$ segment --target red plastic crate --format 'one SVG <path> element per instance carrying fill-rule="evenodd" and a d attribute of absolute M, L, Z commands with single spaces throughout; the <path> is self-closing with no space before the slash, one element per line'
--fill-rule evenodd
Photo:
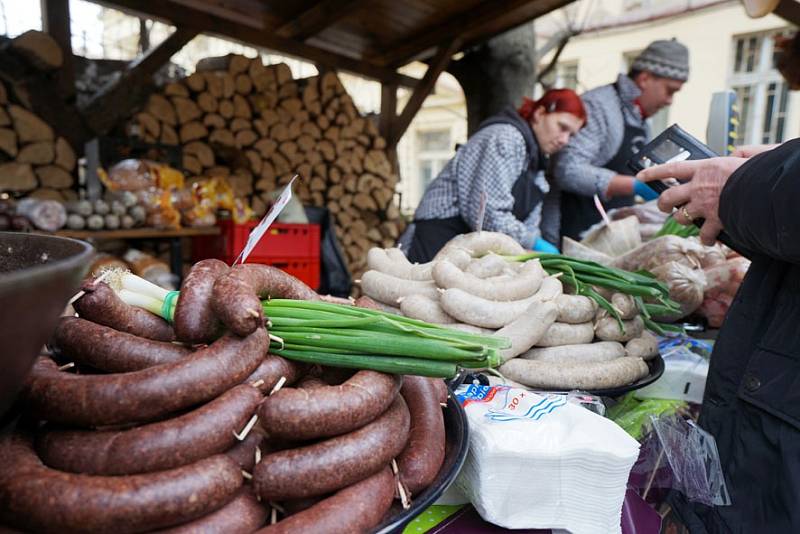
<path fill-rule="evenodd" d="M 294 276 L 305 283 L 310 287 L 315 290 L 319 289 L 321 274 L 321 268 L 319 259 L 301 259 L 287 258 L 253 259 L 250 255 L 246 263 L 255 263 L 273 266 L 282 270 L 285 272 Z M 219 258 L 230 266 L 235 260 L 234 256 Z"/>
<path fill-rule="evenodd" d="M 293 224 L 273 223 L 246 260 L 251 263 L 265 263 L 269 261 L 286 259 L 320 261 L 320 226 L 315 224 Z M 194 261 L 209 258 L 235 258 L 242 251 L 251 231 L 259 224 L 255 221 L 242 224 L 236 224 L 229 220 L 223 220 L 218 223 L 222 233 L 218 236 L 204 236 L 194 238 L 192 246 Z"/>

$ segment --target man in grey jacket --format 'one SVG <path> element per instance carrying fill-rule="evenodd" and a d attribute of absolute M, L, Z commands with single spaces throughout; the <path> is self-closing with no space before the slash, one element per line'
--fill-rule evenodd
<path fill-rule="evenodd" d="M 648 200 L 657 197 L 653 190 L 630 175 L 626 162 L 652 137 L 646 120 L 662 108 L 671 104 L 673 95 L 681 89 L 689 74 L 688 49 L 676 39 L 654 41 L 635 59 L 628 74 L 620 74 L 616 82 L 590 90 L 581 96 L 588 113 L 587 124 L 554 159 L 552 170 L 555 183 L 561 191 L 561 234 L 578 240 L 580 234 L 601 219 L 592 199 L 596 193 L 606 209 L 631 205 L 636 194 Z"/>

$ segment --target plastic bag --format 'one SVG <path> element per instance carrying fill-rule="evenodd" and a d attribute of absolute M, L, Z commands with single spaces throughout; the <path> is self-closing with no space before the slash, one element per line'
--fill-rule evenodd
<path fill-rule="evenodd" d="M 607 417 L 616 423 L 624 430 L 635 439 L 639 440 L 649 431 L 650 417 L 668 414 L 675 414 L 678 410 L 687 406 L 685 402 L 672 400 L 652 399 L 641 400 L 637 399 L 634 392 L 630 392 L 621 398 L 617 404 L 608 409 Z"/>
<path fill-rule="evenodd" d="M 581 243 L 586 246 L 613 257 L 619 256 L 641 245 L 641 236 L 638 220 L 634 215 L 620 220 L 612 221 L 608 224 L 602 222 L 595 225 L 587 231 Z"/>
<path fill-rule="evenodd" d="M 673 261 L 683 264 L 691 268 L 697 268 L 701 266 L 700 258 L 705 255 L 704 247 L 695 241 L 672 235 L 667 235 L 652 240 L 613 260 L 613 266 L 624 270 L 633 271 L 642 269 L 649 270 L 668 262 Z"/>
<path fill-rule="evenodd" d="M 681 305 L 681 314 L 655 317 L 656 320 L 673 321 L 686 316 L 695 311 L 703 302 L 706 280 L 703 270 L 693 269 L 679 262 L 671 261 L 652 269 L 651 272 L 668 286 L 670 298 Z"/>
<path fill-rule="evenodd" d="M 680 492 L 690 501 L 698 502 L 710 506 L 721 506 L 730 505 L 730 499 L 725 482 L 714 437 L 692 421 L 676 415 L 664 415 L 659 417 L 649 416 L 653 430 L 643 442 L 639 459 L 632 469 L 631 484 L 643 491 L 648 491 L 652 488 L 671 488 Z"/>
<path fill-rule="evenodd" d="M 735 257 L 705 270 L 706 280 L 707 281 L 702 304 L 698 312 L 706 318 L 710 327 L 717 328 L 721 326 L 728 311 L 750 265 L 750 261 L 741 257 Z"/>
<path fill-rule="evenodd" d="M 654 201 L 617 208 L 608 211 L 608 216 L 613 220 L 623 219 L 630 216 L 635 216 L 641 224 L 655 224 L 662 225 L 665 221 L 668 215 L 658 209 L 657 201 Z"/>

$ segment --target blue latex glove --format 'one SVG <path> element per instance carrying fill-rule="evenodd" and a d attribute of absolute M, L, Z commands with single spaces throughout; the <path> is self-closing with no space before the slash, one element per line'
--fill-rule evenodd
<path fill-rule="evenodd" d="M 559 254 L 560 252 L 557 247 L 545 240 L 541 238 L 537 238 L 533 245 L 533 250 L 546 253 Z"/>
<path fill-rule="evenodd" d="M 634 194 L 640 196 L 646 201 L 654 200 L 658 198 L 658 193 L 651 188 L 646 184 L 634 178 Z"/>

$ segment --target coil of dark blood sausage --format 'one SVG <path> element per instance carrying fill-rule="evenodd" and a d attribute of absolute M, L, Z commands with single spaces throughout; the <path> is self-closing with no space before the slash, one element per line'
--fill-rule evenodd
<path fill-rule="evenodd" d="M 371 476 L 388 464 L 404 448 L 408 438 L 409 412 L 402 397 L 398 396 L 388 410 L 376 420 L 353 432 L 307 446 L 280 451 L 264 456 L 254 469 L 253 481 L 256 492 L 263 500 L 279 500 L 316 496 L 335 491 Z"/>
<path fill-rule="evenodd" d="M 402 383 L 402 376 L 366 370 L 358 372 L 341 385 L 318 387 L 312 389 L 296 388 L 284 388 L 266 399 L 259 408 L 259 422 L 269 435 L 282 439 L 303 440 L 340 435 L 361 427 L 373 420 L 386 410 L 396 397 Z"/>
<path fill-rule="evenodd" d="M 239 432 L 252 416 L 263 397 L 259 389 L 246 385 L 238 385 L 206 404 L 188 413 L 172 419 L 119 431 L 65 430 L 44 431 L 36 439 L 36 450 L 46 465 L 64 471 L 97 475 L 126 475 L 150 472 L 178 467 L 230 449 L 237 442 L 234 432 Z"/>
<path fill-rule="evenodd" d="M 216 259 L 205 259 L 194 264 L 182 283 L 174 314 L 174 327 L 177 338 L 182 341 L 195 344 L 208 343 L 219 337 L 222 331 L 222 326 L 214 314 L 211 305 L 213 285 L 218 278 L 230 270 L 226 263 Z"/>
<path fill-rule="evenodd" d="M 303 363 L 292 361 L 276 355 L 268 354 L 266 356 L 256 369 L 243 382 L 249 384 L 254 384 L 258 383 L 258 387 L 262 392 L 269 393 L 282 377 L 286 379 L 283 385 L 288 386 L 293 384 L 305 373 L 307 366 Z"/>
<path fill-rule="evenodd" d="M 373 475 L 361 481 L 342 489 L 311 507 L 288 517 L 275 524 L 258 530 L 257 534 L 291 534 L 295 533 L 312 534 L 348 534 L 367 531 L 378 525 L 392 504 L 396 487 L 395 480 L 390 468 L 385 467 Z"/>
<path fill-rule="evenodd" d="M 264 525 L 267 515 L 267 510 L 255 497 L 250 489 L 241 489 L 237 495 L 226 505 L 218 510 L 188 523 L 164 530 L 159 530 L 157 534 L 250 534 Z"/>
<path fill-rule="evenodd" d="M 85 294 L 72 304 L 75 309 L 82 318 L 132 335 L 160 341 L 168 342 L 175 339 L 175 333 L 169 323 L 163 319 L 143 309 L 128 304 L 121 300 L 110 286 L 103 282 L 86 281 L 80 288 Z"/>
<path fill-rule="evenodd" d="M 241 336 L 248 335 L 264 324 L 261 298 L 282 298 L 304 300 L 319 300 L 317 293 L 298 279 L 274 267 L 258 264 L 241 264 L 234 267 L 227 273 L 219 277 L 214 284 L 212 295 L 212 307 L 217 317 L 233 332 Z"/>
<path fill-rule="evenodd" d="M 414 376 L 405 376 L 401 393 L 408 406 L 411 420 L 408 443 L 397 459 L 401 480 L 414 496 L 432 483 L 441 468 L 445 454 L 445 431 L 443 414 L 439 400 L 440 392 L 437 382 L 443 382 L 438 379 Z"/>
<path fill-rule="evenodd" d="M 136 371 L 161 364 L 179 361 L 192 353 L 190 349 L 178 344 L 148 339 L 123 332 L 78 317 L 61 317 L 51 341 L 57 353 L 70 360 L 80 364 L 88 365 L 96 369 L 108 372 L 125 372 Z"/>
<path fill-rule="evenodd" d="M 98 426 L 150 421 L 214 398 L 241 382 L 258 367 L 268 349 L 268 335 L 265 329 L 259 329 L 246 338 L 225 336 L 179 361 L 128 373 L 100 375 L 78 375 L 59 371 L 52 360 L 40 358 L 34 365 L 24 388 L 28 408 L 32 414 L 48 421 L 79 426 Z"/>
<path fill-rule="evenodd" d="M 224 506 L 242 485 L 243 479 L 239 466 L 227 456 L 216 455 L 179 468 L 141 475 L 113 477 L 83 475 L 60 472 L 44 466 L 36 455 L 30 437 L 16 432 L 0 439 L 0 464 L 4 465 L 0 473 L 0 521 L 13 527 L 36 532 L 112 532 L 116 533 L 141 532 L 187 522 Z"/>

